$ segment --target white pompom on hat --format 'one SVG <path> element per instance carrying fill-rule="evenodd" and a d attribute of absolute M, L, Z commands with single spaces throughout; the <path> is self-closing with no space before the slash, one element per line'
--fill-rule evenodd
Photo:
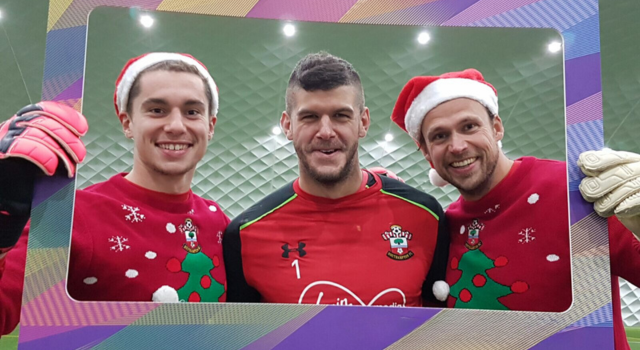
<path fill-rule="evenodd" d="M 393 110 L 391 118 L 398 126 L 406 132 L 418 143 L 421 131 L 422 123 L 427 113 L 442 103 L 459 98 L 466 98 L 474 100 L 482 104 L 494 115 L 498 115 L 498 98 L 496 89 L 484 79 L 481 73 L 475 69 L 467 69 L 460 72 L 451 72 L 436 76 L 418 76 L 409 80 L 400 93 Z M 431 183 L 439 187 L 449 184 L 435 170 L 431 164 L 432 168 L 429 173 Z"/>
<path fill-rule="evenodd" d="M 152 52 L 130 59 L 125 65 L 116 81 L 116 88 L 114 94 L 114 103 L 117 115 L 126 109 L 130 92 L 134 82 L 141 72 L 150 67 L 158 63 L 168 61 L 179 61 L 194 66 L 198 71 L 201 77 L 205 79 L 211 92 L 211 98 L 212 102 L 210 110 L 212 116 L 217 116 L 219 103 L 217 86 L 205 65 L 191 55 L 182 53 Z"/>

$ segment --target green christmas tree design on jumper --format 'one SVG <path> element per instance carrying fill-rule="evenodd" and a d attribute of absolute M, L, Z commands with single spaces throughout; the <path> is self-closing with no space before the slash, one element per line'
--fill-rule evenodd
<path fill-rule="evenodd" d="M 508 310 L 498 299 L 498 298 L 514 293 L 522 293 L 528 290 L 528 285 L 524 282 L 518 281 L 509 286 L 501 284 L 492 279 L 488 276 L 487 271 L 493 268 L 499 268 L 508 264 L 508 258 L 501 256 L 493 260 L 480 250 L 482 243 L 479 238 L 480 231 L 484 228 L 484 224 L 479 223 L 475 218 L 468 227 L 468 237 L 465 245 L 468 251 L 463 254 L 460 259 L 454 258 L 451 261 L 451 269 L 456 270 L 460 270 L 462 273 L 458 281 L 450 287 L 450 295 L 456 298 L 455 308 L 491 309 L 498 310 Z"/>
<path fill-rule="evenodd" d="M 197 228 L 193 223 L 191 219 L 187 218 L 184 223 L 179 226 L 180 230 L 185 234 L 186 243 L 183 246 L 187 253 L 185 257 L 182 261 L 176 258 L 171 258 L 167 264 L 167 269 L 172 272 L 186 272 L 189 276 L 185 284 L 177 290 L 179 300 L 193 302 L 218 302 L 220 297 L 224 294 L 224 286 L 215 280 L 211 274 L 211 270 L 218 267 L 220 264 L 219 258 L 214 255 L 213 260 L 203 253 L 197 241 Z"/>

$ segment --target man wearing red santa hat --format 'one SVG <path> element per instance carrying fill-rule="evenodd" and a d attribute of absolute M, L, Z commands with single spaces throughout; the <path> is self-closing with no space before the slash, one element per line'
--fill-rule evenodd
<path fill-rule="evenodd" d="M 130 173 L 117 174 L 106 181 L 76 192 L 67 289 L 71 297 L 78 300 L 104 301 L 211 302 L 224 301 L 226 280 L 220 236 L 230 221 L 216 203 L 195 195 L 190 188 L 197 163 L 201 160 L 213 135 L 218 112 L 218 94 L 216 85 L 205 66 L 191 55 L 174 53 L 150 53 L 132 59 L 126 64 L 117 80 L 114 101 L 116 111 L 126 137 L 134 141 L 133 166 Z M 9 333 L 18 323 L 29 224 L 25 225 L 29 218 L 34 176 L 41 171 L 50 176 L 62 169 L 58 160 L 65 164 L 69 178 L 75 174 L 75 165 L 83 160 L 86 152 L 80 138 L 88 129 L 85 117 L 71 108 L 54 102 L 41 102 L 24 108 L 0 126 L 0 178 L 5 185 L 0 191 L 0 245 L 3 249 L 0 253 L 0 334 Z"/>
<path fill-rule="evenodd" d="M 446 213 L 451 229 L 451 246 L 446 280 L 450 286 L 449 307 L 561 312 L 569 308 L 572 300 L 566 162 L 527 157 L 511 160 L 501 150 L 500 144 L 505 132 L 498 110 L 498 93 L 475 68 L 433 76 L 413 77 L 402 90 L 393 111 L 392 120 L 412 137 L 431 166 L 430 179 L 437 187 L 451 183 L 460 191 L 461 197 L 449 206 Z M 610 222 L 615 336 L 617 349 L 628 348 L 622 324 L 617 275 L 640 285 L 640 242 L 616 220 Z M 589 199 L 595 202 L 613 189 L 599 184 L 611 178 L 605 170 L 613 167 L 612 173 L 623 164 L 640 160 L 631 156 L 613 156 L 614 161 L 602 161 L 609 156 L 600 152 L 592 152 L 581 156 L 580 165 L 583 170 L 596 163 L 589 175 L 605 178 L 587 178 L 580 189 L 598 188 Z M 616 196 L 618 205 L 633 192 L 627 191 Z M 615 204 L 609 211 L 613 214 Z"/>

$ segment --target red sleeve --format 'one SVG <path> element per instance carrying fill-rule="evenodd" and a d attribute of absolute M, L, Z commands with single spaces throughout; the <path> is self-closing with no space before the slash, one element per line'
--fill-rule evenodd
<path fill-rule="evenodd" d="M 640 287 L 640 242 L 614 215 L 608 219 L 611 268 L 612 275 L 621 277 L 635 285 Z"/>
<path fill-rule="evenodd" d="M 28 223 L 14 248 L 10 250 L 4 258 L 0 260 L 0 335 L 10 334 L 18 324 L 20 317 L 20 311 L 24 278 L 29 225 Z"/>

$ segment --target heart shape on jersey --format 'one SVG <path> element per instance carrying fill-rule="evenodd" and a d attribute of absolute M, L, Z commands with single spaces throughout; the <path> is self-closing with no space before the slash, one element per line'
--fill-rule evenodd
<path fill-rule="evenodd" d="M 307 292 L 312 288 L 316 286 L 322 286 L 322 285 L 334 287 L 339 289 L 345 292 L 359 302 L 361 306 L 369 306 L 373 305 L 378 299 L 387 294 L 392 293 L 397 293 L 401 295 L 403 301 L 402 306 L 406 306 L 406 297 L 404 293 L 400 289 L 396 288 L 389 288 L 384 290 L 379 293 L 368 303 L 366 303 L 359 297 L 349 289 L 337 283 L 329 281 L 317 281 L 308 285 L 303 291 L 300 296 L 298 303 L 301 304 Z M 321 291 L 315 304 L 320 304 L 322 298 L 324 294 Z"/>

